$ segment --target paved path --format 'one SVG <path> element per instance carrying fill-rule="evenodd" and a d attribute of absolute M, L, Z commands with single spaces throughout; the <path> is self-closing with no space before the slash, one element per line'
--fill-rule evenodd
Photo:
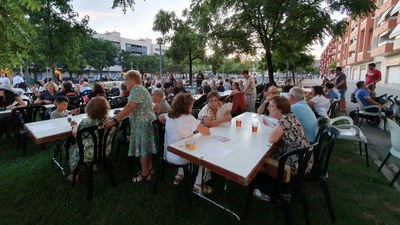
<path fill-rule="evenodd" d="M 391 147 L 390 134 L 388 131 L 384 131 L 375 126 L 371 126 L 364 121 L 362 125 L 361 124 L 361 129 L 366 136 L 368 137 L 369 143 L 368 145 L 371 158 L 378 167 L 381 163 L 388 153 Z M 378 83 L 376 90 L 378 96 L 386 93 L 389 95 L 400 96 L 400 85 L 396 84 L 382 84 Z M 384 173 L 389 180 L 391 180 L 400 167 L 400 160 L 392 156 L 389 161 L 383 169 Z M 350 80 L 348 83 L 348 89 L 346 93 L 347 114 L 351 111 L 357 109 L 357 104 L 350 102 L 350 96 L 352 92 L 356 89 L 356 81 Z M 400 191 L 400 177 L 395 184 L 395 188 Z M 323 81 L 315 79 L 314 82 L 319 84 Z"/>

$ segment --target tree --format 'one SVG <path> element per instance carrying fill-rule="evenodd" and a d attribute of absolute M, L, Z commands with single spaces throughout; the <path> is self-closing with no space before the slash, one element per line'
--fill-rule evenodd
<path fill-rule="evenodd" d="M 339 10 L 343 12 L 347 12 L 352 15 L 365 15 L 377 8 L 372 0 L 360 0 L 356 1 L 340 0 L 307 0 L 303 1 L 295 0 L 227 0 L 223 1 L 215 0 L 193 0 L 190 13 L 196 24 L 203 33 L 206 33 L 212 42 L 220 44 L 223 48 L 235 52 L 254 53 L 257 49 L 262 48 L 264 52 L 269 75 L 269 81 L 273 83 L 273 77 L 274 67 L 272 61 L 272 55 L 278 46 L 284 45 L 288 42 L 299 40 L 305 47 L 316 40 L 322 40 L 325 33 L 331 32 L 338 32 L 338 27 L 343 27 L 343 22 L 338 22 L 331 19 L 330 14 L 335 10 Z"/>
<path fill-rule="evenodd" d="M 85 44 L 84 51 L 83 55 L 84 54 L 87 64 L 99 71 L 100 75 L 100 80 L 102 80 L 102 72 L 104 68 L 109 67 L 115 64 L 115 59 L 117 58 L 119 49 L 113 45 L 110 41 L 99 39 L 92 37 L 88 39 L 88 40 Z"/>
<path fill-rule="evenodd" d="M 166 51 L 165 56 L 170 58 L 177 63 L 181 63 L 187 59 L 189 66 L 189 83 L 192 84 L 192 80 L 193 76 L 192 69 L 194 60 L 198 59 L 203 60 L 205 55 L 205 37 L 198 30 L 193 27 L 191 20 L 187 18 L 185 21 L 177 18 L 174 12 L 167 12 L 163 10 L 160 10 L 155 17 L 153 24 L 153 30 L 161 32 L 163 36 L 164 42 L 170 42 L 171 44 L 170 48 Z"/>
<path fill-rule="evenodd" d="M 0 67 L 10 68 L 14 66 L 23 64 L 22 58 L 25 58 L 30 54 L 28 53 L 34 44 L 33 40 L 36 34 L 34 28 L 30 23 L 26 15 L 30 11 L 35 11 L 41 8 L 34 0 L 0 0 L 0 41 L 1 45 L 0 56 Z"/>
<path fill-rule="evenodd" d="M 78 14 L 72 9 L 71 0 L 62 1 L 54 0 L 37 0 L 41 3 L 42 10 L 38 11 L 29 12 L 29 21 L 36 29 L 37 36 L 34 42 L 34 49 L 32 49 L 30 57 L 26 59 L 32 62 L 37 59 L 45 59 L 45 64 L 51 69 L 53 76 L 55 67 L 66 70 L 78 71 L 82 64 L 84 64 L 83 58 L 81 52 L 81 47 L 86 39 L 89 38 L 92 32 L 88 25 L 89 18 L 85 17 L 79 21 L 78 18 Z M 56 80 L 56 76 L 54 76 L 54 80 Z"/>

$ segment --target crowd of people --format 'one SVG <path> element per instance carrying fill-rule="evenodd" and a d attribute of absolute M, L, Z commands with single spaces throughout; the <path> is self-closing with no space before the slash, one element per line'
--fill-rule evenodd
<path fill-rule="evenodd" d="M 273 126 L 271 134 L 267 137 L 269 142 L 275 144 L 270 157 L 277 160 L 287 152 L 306 147 L 315 142 L 318 131 L 317 117 L 329 117 L 328 112 L 333 101 L 339 101 L 339 111 L 346 110 L 345 97 L 347 87 L 346 76 L 342 71 L 341 66 L 332 71 L 336 76 L 330 80 L 325 78 L 321 85 L 312 86 L 310 92 L 306 92 L 300 87 L 293 86 L 289 80 L 280 93 L 278 86 L 272 83 L 265 84 L 264 89 L 258 97 L 256 79 L 250 75 L 248 70 L 241 71 L 244 79 L 233 82 L 230 78 L 207 81 L 200 71 L 196 76 L 196 92 L 202 94 L 196 101 L 190 92 L 186 90 L 182 79 L 176 79 L 171 72 L 165 79 L 158 74 L 152 79 L 148 78 L 142 81 L 140 72 L 132 70 L 125 73 L 123 77 L 124 81 L 120 87 L 114 82 L 108 91 L 102 82 L 97 81 L 89 86 L 89 81 L 82 79 L 78 84 L 74 84 L 70 81 L 63 82 L 60 89 L 52 80 L 45 82 L 37 81 L 31 90 L 36 98 L 32 104 L 55 104 L 56 108 L 50 115 L 51 119 L 63 117 L 80 113 L 79 109 L 70 109 L 69 106 L 81 98 L 79 104 L 85 105 L 85 112 L 89 116 L 78 124 L 75 120 L 70 123 L 74 136 L 80 130 L 93 125 L 102 125 L 107 129 L 122 121 L 125 117 L 129 117 L 130 131 L 128 156 L 140 158 L 141 170 L 132 177 L 132 182 L 141 182 L 150 180 L 154 172 L 152 156 L 156 150 L 153 131 L 150 122 L 158 118 L 165 126 L 165 159 L 171 163 L 178 165 L 186 165 L 189 161 L 168 151 L 167 146 L 177 141 L 192 135 L 195 131 L 205 135 L 210 135 L 210 128 L 218 126 L 222 123 L 231 121 L 235 111 L 235 101 L 229 102 L 222 101 L 218 93 L 227 90 L 231 90 L 231 100 L 239 96 L 244 107 L 239 114 L 245 111 L 268 115 L 277 120 L 278 124 L 273 124 L 263 119 L 263 126 Z M 361 101 L 363 105 L 379 105 L 388 117 L 393 113 L 372 98 L 372 92 L 367 90 L 366 85 L 374 87 L 380 80 L 380 73 L 375 70 L 375 65 L 371 64 L 368 71 L 366 81 L 358 81 L 355 97 Z M 0 106 L 7 110 L 27 105 L 16 92 L 2 74 L 0 81 Z M 126 97 L 126 103 L 121 111 L 112 118 L 108 116 L 110 105 L 105 98 L 112 96 Z M 208 181 L 211 177 L 208 170 L 200 169 L 192 190 L 199 192 L 202 181 Z M 71 173 L 75 169 L 78 161 L 77 146 L 72 145 L 70 149 L 70 161 Z M 173 183 L 178 186 L 185 175 L 181 167 L 175 176 Z M 296 174 L 297 168 L 297 163 L 295 158 L 289 160 L 292 174 Z M 89 160 L 93 155 L 92 148 L 88 148 L 85 153 L 85 160 Z M 211 194 L 214 188 L 204 185 L 202 191 L 207 194 Z M 19 75 L 13 78 L 16 87 L 23 80 Z M 192 116 L 193 109 L 199 109 L 198 115 Z M 256 110 L 256 98 L 261 100 Z M 106 148 L 111 152 L 111 145 Z M 0 117 L 3 122 L 6 118 Z M 0 122 L 1 126 L 7 123 Z"/>

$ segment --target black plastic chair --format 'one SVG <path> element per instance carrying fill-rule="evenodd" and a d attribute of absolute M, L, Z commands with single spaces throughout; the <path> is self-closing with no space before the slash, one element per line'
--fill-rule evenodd
<path fill-rule="evenodd" d="M 119 155 L 120 151 L 121 145 L 129 146 L 130 127 L 129 118 L 129 117 L 125 117 L 120 124 L 119 130 L 121 133 L 121 135 L 119 139 L 118 138 L 118 143 L 117 150 L 115 154 L 115 160 L 118 160 Z"/>
<path fill-rule="evenodd" d="M 128 102 L 128 101 L 126 97 L 115 97 L 113 98 L 107 98 L 108 102 L 109 102 L 110 106 L 111 109 L 120 108 L 124 107 Z"/>
<path fill-rule="evenodd" d="M 243 219 L 247 219 L 249 209 L 253 196 L 253 191 L 261 186 L 265 186 L 268 190 L 261 190 L 270 197 L 270 202 L 279 205 L 283 211 L 286 224 L 292 224 L 291 203 L 295 198 L 301 198 L 304 216 L 306 220 L 306 224 L 309 224 L 308 210 L 307 208 L 306 199 L 302 191 L 302 186 L 306 169 L 312 154 L 311 146 L 308 148 L 300 149 L 289 152 L 280 157 L 278 165 L 277 178 L 272 178 L 263 173 L 259 173 L 255 179 L 250 184 L 248 193 L 248 197 L 243 215 Z M 292 156 L 298 156 L 298 169 L 295 175 L 291 174 L 291 178 L 288 183 L 284 183 L 284 170 L 287 159 Z"/>
<path fill-rule="evenodd" d="M 75 184 L 80 165 L 86 165 L 87 183 L 87 196 L 88 200 L 91 200 L 93 196 L 93 166 L 103 164 L 104 168 L 108 170 L 109 174 L 110 182 L 115 187 L 114 174 L 113 176 L 111 153 L 108 155 L 106 155 L 106 144 L 108 139 L 112 137 L 112 143 L 115 137 L 116 132 L 118 128 L 118 124 L 117 124 L 111 128 L 106 130 L 103 128 L 98 126 L 94 126 L 82 129 L 77 132 L 76 138 L 79 149 L 79 160 L 78 164 L 76 168 L 73 172 L 73 184 Z M 91 139 L 93 143 L 94 149 L 93 159 L 88 162 L 84 162 L 84 158 L 85 146 L 83 140 Z"/>
<path fill-rule="evenodd" d="M 331 104 L 327 112 L 328 117 L 331 118 L 335 118 L 336 116 L 336 115 L 335 111 L 339 101 L 339 99 L 334 99 L 331 103 Z"/>
<path fill-rule="evenodd" d="M 24 126 L 25 122 L 26 123 L 34 122 L 40 120 L 45 120 L 46 114 L 46 110 L 47 110 L 45 106 L 37 105 L 31 105 L 33 106 L 22 107 L 16 108 L 11 111 L 11 115 L 13 122 L 13 130 L 15 133 L 17 137 L 17 149 L 21 148 L 23 155 L 26 155 L 26 148 L 27 138 L 28 133 Z"/>
<path fill-rule="evenodd" d="M 314 158 L 314 162 L 313 167 L 310 173 L 306 175 L 305 179 L 308 181 L 319 181 L 324 194 L 330 217 L 332 221 L 336 221 L 334 214 L 331 197 L 328 186 L 328 170 L 329 162 L 334 146 L 336 138 L 340 133 L 338 129 L 332 126 L 328 126 L 327 128 L 323 130 L 319 137 L 319 143 L 315 146 L 313 150 Z"/>
<path fill-rule="evenodd" d="M 154 179 L 153 190 L 154 195 L 157 189 L 158 180 L 162 181 L 164 178 L 166 168 L 177 169 L 183 166 L 185 177 L 185 187 L 188 201 L 191 201 L 190 193 L 194 180 L 192 174 L 188 171 L 192 171 L 190 163 L 185 165 L 178 165 L 168 162 L 164 156 L 164 147 L 165 129 L 164 125 L 157 119 L 150 122 L 152 126 L 154 134 L 156 147 L 157 151 L 157 156 L 158 161 L 156 170 L 157 174 L 156 175 L 156 179 Z"/>

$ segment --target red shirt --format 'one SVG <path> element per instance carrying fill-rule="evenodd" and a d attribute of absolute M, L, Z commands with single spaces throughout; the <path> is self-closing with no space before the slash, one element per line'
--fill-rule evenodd
<path fill-rule="evenodd" d="M 379 79 L 381 78 L 381 72 L 378 70 L 368 70 L 366 76 L 366 80 L 365 85 L 367 85 L 374 82 Z"/>

